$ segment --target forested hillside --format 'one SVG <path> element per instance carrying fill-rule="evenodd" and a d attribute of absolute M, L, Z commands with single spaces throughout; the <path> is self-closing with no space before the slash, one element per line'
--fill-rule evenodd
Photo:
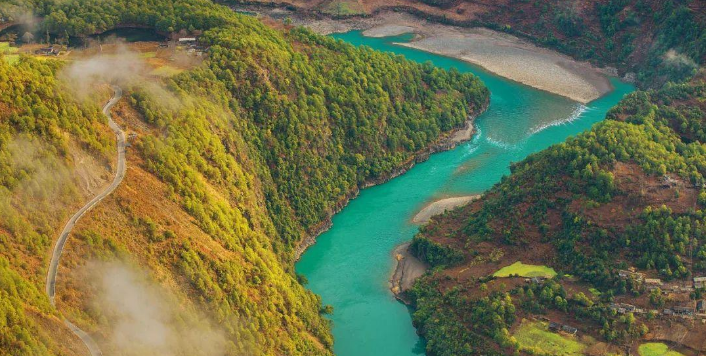
<path fill-rule="evenodd" d="M 274 28 L 210 2 L 198 0 L 76 1 L 3 1 L 0 7 L 4 20 L 20 21 L 30 12 L 38 18 L 38 32 L 57 38 L 89 35 L 125 25 L 153 28 L 161 32 L 201 33 L 199 42 L 209 48 L 206 60 L 195 68 L 157 83 L 130 82 L 114 116 L 127 132 L 134 133 L 128 153 L 128 175 L 119 189 L 80 221 L 65 250 L 57 286 L 57 310 L 52 309 L 42 292 L 50 250 L 64 221 L 95 192 L 85 188 L 81 168 L 90 160 L 97 167 L 86 179 L 104 183 L 110 179 L 116 143 L 97 105 L 109 97 L 105 84 L 97 82 L 88 101 L 77 101 L 59 73 L 72 63 L 51 59 L 37 60 L 25 55 L 12 65 L 0 58 L 0 157 L 2 197 L 0 264 L 1 272 L 0 349 L 14 355 L 83 355 L 82 346 L 61 322 L 61 314 L 92 334 L 107 354 L 137 355 L 136 345 L 121 345 L 114 336 L 115 324 L 124 320 L 120 310 L 108 310 L 93 298 L 100 293 L 100 283 L 88 283 L 95 262 L 118 260 L 146 272 L 144 278 L 175 300 L 173 324 L 178 341 L 163 354 L 190 355 L 208 352 L 189 342 L 187 325 L 210 324 L 226 340 L 216 355 L 330 355 L 333 343 L 319 298 L 304 289 L 293 272 L 294 250 L 304 236 L 319 228 L 336 208 L 366 182 L 382 180 L 486 107 L 489 93 L 474 76 L 413 63 L 397 57 L 347 45 L 300 29 Z"/>
<path fill-rule="evenodd" d="M 512 172 L 477 201 L 434 220 L 422 228 L 412 245 L 416 254 L 436 267 L 429 275 L 419 280 L 411 294 L 415 306 L 414 323 L 428 339 L 428 350 L 431 355 L 501 354 L 543 352 L 522 339 L 528 320 L 546 320 L 576 327 L 589 354 L 622 353 L 626 347 L 635 353 L 641 339 L 668 341 L 686 355 L 704 352 L 703 327 L 688 317 L 663 316 L 663 309 L 693 308 L 705 290 L 692 282 L 692 278 L 706 275 L 706 234 L 704 220 L 706 157 L 704 123 L 706 119 L 706 83 L 702 75 L 684 84 L 668 84 L 659 90 L 635 92 L 626 97 L 593 129 L 527 158 L 511 167 Z M 498 271 L 517 262 L 530 266 L 503 274 Z"/>
<path fill-rule="evenodd" d="M 663 1 L 641 0 L 565 1 L 539 1 L 511 0 L 507 4 L 478 15 L 478 22 L 497 29 L 527 37 L 548 47 L 557 49 L 581 60 L 588 60 L 602 66 L 610 66 L 618 68 L 622 74 L 629 72 L 636 73 L 635 80 L 644 87 L 658 88 L 668 81 L 687 81 L 706 60 L 706 13 L 702 2 L 697 0 L 675 0 Z"/>
<path fill-rule="evenodd" d="M 587 60 L 602 67 L 607 66 L 618 69 L 620 76 L 631 73 L 631 78 L 644 88 L 658 88 L 667 81 L 686 80 L 706 61 L 706 7 L 701 0 L 479 0 L 472 1 L 452 0 L 391 0 L 387 1 L 369 0 L 301 0 L 249 1 L 229 0 L 234 3 L 261 3 L 266 6 L 274 4 L 320 15 L 338 17 L 353 17 L 374 16 L 378 13 L 388 11 L 408 12 L 424 20 L 466 27 L 485 27 L 519 36 L 549 48 L 558 50 L 580 60 Z"/>
<path fill-rule="evenodd" d="M 73 208 L 75 199 L 82 198 L 81 189 L 75 184 L 67 162 L 73 151 L 82 150 L 90 152 L 99 160 L 107 161 L 108 153 L 114 150 L 115 142 L 98 107 L 78 105 L 68 94 L 56 90 L 58 84 L 54 77 L 59 67 L 58 63 L 27 60 L 10 67 L 4 60 L 0 62 L 0 173 L 0 214 L 1 218 L 0 253 L 0 348 L 8 354 L 50 354 L 50 350 L 60 350 L 57 341 L 38 325 L 36 318 L 61 323 L 43 291 L 47 257 L 56 234 L 57 220 L 66 218 L 65 209 Z"/>

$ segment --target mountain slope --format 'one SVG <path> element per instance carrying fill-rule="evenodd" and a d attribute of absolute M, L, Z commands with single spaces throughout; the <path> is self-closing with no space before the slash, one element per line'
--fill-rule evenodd
<path fill-rule="evenodd" d="M 419 1 L 403 0 L 382 1 L 372 0 L 310 0 L 242 1 L 232 0 L 233 3 L 258 4 L 290 8 L 320 16 L 339 18 L 369 17 L 385 11 L 407 12 L 425 20 L 464 27 L 485 27 L 515 35 L 567 54 L 579 60 L 586 60 L 598 65 L 616 68 L 621 76 L 631 72 L 630 77 L 646 88 L 657 88 L 669 80 L 674 81 L 687 80 L 706 59 L 706 30 L 703 25 L 706 11 L 702 1 L 696 0 L 548 0 L 540 1 L 518 0 L 423 0 Z M 354 11 L 344 11 L 340 9 L 357 9 Z"/>
<path fill-rule="evenodd" d="M 688 83 L 666 85 L 662 90 L 632 93 L 609 112 L 606 120 L 587 132 L 532 156 L 512 166 L 512 173 L 473 203 L 433 220 L 421 229 L 412 246 L 420 257 L 440 268 L 418 281 L 411 295 L 417 309 L 414 315 L 415 323 L 429 340 L 429 350 L 432 355 L 504 354 L 519 350 L 524 354 L 530 351 L 515 338 L 524 321 L 543 316 L 553 321 L 576 326 L 582 334 L 604 343 L 636 348 L 641 339 L 667 340 L 686 354 L 703 352 L 706 346 L 698 335 L 703 335 L 703 325 L 691 323 L 689 319 L 655 318 L 656 314 L 635 312 L 628 318 L 611 307 L 612 303 L 625 303 L 647 311 L 690 306 L 702 298 L 703 289 L 682 290 L 681 286 L 691 286 L 691 278 L 706 275 L 706 247 L 703 206 L 704 163 L 703 124 L 706 117 L 706 83 L 701 76 Z M 493 277 L 495 272 L 518 261 L 531 265 L 545 265 L 557 271 L 559 276 L 548 282 L 528 283 L 523 279 L 532 275 Z M 666 294 L 651 292 L 645 278 L 660 279 Z M 636 267 L 638 273 L 627 278 L 618 271 Z"/>
<path fill-rule="evenodd" d="M 120 188 L 79 221 L 62 257 L 57 284 L 57 313 L 40 292 L 51 246 L 63 221 L 112 176 L 109 166 L 116 146 L 98 106 L 109 94 L 98 82 L 87 100 L 76 102 L 59 72 L 75 64 L 24 57 L 13 65 L 0 60 L 0 98 L 0 121 L 5 127 L 0 145 L 4 162 L 2 185 L 8 197 L 0 223 L 3 242 L 4 307 L 1 349 L 16 355 L 45 354 L 83 354 L 83 348 L 61 324 L 59 312 L 93 335 L 105 353 L 129 355 L 153 352 L 165 354 L 331 355 L 332 340 L 319 298 L 304 289 L 293 272 L 294 251 L 304 236 L 316 230 L 342 202 L 366 182 L 384 179 L 483 108 L 489 98 L 486 90 L 474 76 L 444 71 L 365 49 L 359 49 L 297 29 L 275 29 L 207 1 L 126 1 L 111 2 L 85 1 L 21 3 L 11 9 L 25 7 L 44 17 L 40 27 L 59 36 L 92 34 L 123 25 L 152 27 L 159 31 L 203 33 L 199 41 L 209 47 L 208 58 L 196 68 L 157 83 L 150 79 L 120 82 L 127 95 L 114 110 L 114 118 L 127 132 L 136 134 L 128 151 L 128 173 Z M 136 296 L 144 297 L 143 305 L 155 305 L 160 323 L 147 331 L 164 330 L 165 343 L 149 344 L 153 338 L 123 343 L 119 337 L 143 331 L 135 325 L 147 312 L 129 303 Z M 217 350 L 201 349 L 193 337 L 201 332 L 213 335 Z M 37 196 L 37 209 L 25 208 L 26 185 L 52 197 Z M 24 168 L 26 144 L 24 139 L 39 147 L 34 155 L 35 167 Z M 60 185 L 55 172 L 66 172 Z M 114 267 L 115 259 L 127 266 Z M 84 173 L 87 162 L 96 162 Z"/>

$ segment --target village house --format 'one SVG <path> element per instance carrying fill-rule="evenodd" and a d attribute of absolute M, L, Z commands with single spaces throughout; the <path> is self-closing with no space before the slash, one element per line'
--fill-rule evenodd
<path fill-rule="evenodd" d="M 186 47 L 186 52 L 191 55 L 202 56 L 208 51 L 208 47 L 198 43 L 198 37 L 179 37 L 176 41 L 177 45 L 181 47 Z"/>
<path fill-rule="evenodd" d="M 663 285 L 661 279 L 650 278 L 646 278 L 644 282 L 646 285 L 650 286 L 654 286 L 659 287 Z"/>
<path fill-rule="evenodd" d="M 676 283 L 671 283 L 673 284 L 668 284 L 663 286 L 662 290 L 665 291 L 669 291 L 674 293 L 687 292 L 693 290 L 692 288 L 688 287 L 683 287 Z"/>
<path fill-rule="evenodd" d="M 562 332 L 572 336 L 576 334 L 578 330 L 577 328 L 567 325 L 554 322 L 550 322 L 548 327 L 550 331 L 555 332 Z"/>
<path fill-rule="evenodd" d="M 548 279 L 544 277 L 533 277 L 531 278 L 525 278 L 524 281 L 526 283 L 536 284 L 540 284 L 546 281 Z"/>
<path fill-rule="evenodd" d="M 682 286 L 684 287 L 680 287 L 679 290 L 682 293 L 690 293 L 694 291 L 694 288 L 689 286 Z"/>
<path fill-rule="evenodd" d="M 562 332 L 563 332 L 570 335 L 576 335 L 578 329 L 574 327 L 566 325 L 563 325 L 562 328 Z"/>
<path fill-rule="evenodd" d="M 643 273 L 625 270 L 620 270 L 619 269 L 618 274 L 621 279 L 632 279 L 641 282 L 644 280 L 644 275 Z"/>
<path fill-rule="evenodd" d="M 661 186 L 664 188 L 674 187 L 677 185 L 677 181 L 675 179 L 668 175 L 665 175 L 661 177 Z"/>
<path fill-rule="evenodd" d="M 706 277 L 696 277 L 694 278 L 693 279 L 693 288 L 697 289 L 702 288 L 706 288 Z"/>
<path fill-rule="evenodd" d="M 672 307 L 673 314 L 676 315 L 687 317 L 693 317 L 694 313 L 695 313 L 695 309 L 691 307 L 682 306 L 678 306 L 673 308 Z"/>
<path fill-rule="evenodd" d="M 49 46 L 51 47 L 44 47 L 39 49 L 35 51 L 35 54 L 42 55 L 50 56 L 51 55 L 58 55 L 59 53 L 58 49 L 57 49 L 53 46 Z"/>
<path fill-rule="evenodd" d="M 706 304 L 704 300 L 701 300 L 696 303 L 696 311 L 702 313 L 706 311 Z"/>
<path fill-rule="evenodd" d="M 540 284 L 545 282 L 547 278 L 543 277 L 533 277 L 531 280 L 532 284 Z"/>
<path fill-rule="evenodd" d="M 633 313 L 635 313 L 640 314 L 645 312 L 644 310 L 633 305 L 625 303 L 611 303 L 609 307 L 613 310 L 620 314 Z"/>

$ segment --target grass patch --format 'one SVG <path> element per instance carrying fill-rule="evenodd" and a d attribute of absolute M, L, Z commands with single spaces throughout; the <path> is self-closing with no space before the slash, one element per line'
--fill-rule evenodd
<path fill-rule="evenodd" d="M 651 342 L 653 343 L 646 343 L 639 346 L 638 350 L 639 356 L 685 356 L 678 352 L 669 349 L 668 345 L 661 343 Z"/>
<path fill-rule="evenodd" d="M 19 55 L 4 55 L 3 57 L 6 62 L 12 65 L 13 64 L 17 63 L 19 60 Z"/>
<path fill-rule="evenodd" d="M 589 287 L 589 291 L 593 296 L 597 297 L 600 297 L 602 294 L 602 292 L 601 292 L 595 288 L 591 287 L 590 289 Z"/>
<path fill-rule="evenodd" d="M 180 73 L 184 70 L 170 66 L 165 65 L 158 68 L 154 70 L 150 73 L 152 75 L 166 77 L 172 76 Z"/>
<path fill-rule="evenodd" d="M 0 42 L 0 54 L 2 54 L 4 59 L 7 63 L 12 64 L 16 63 L 19 59 L 19 55 L 16 53 L 20 50 L 16 47 L 12 47 L 9 42 Z"/>
<path fill-rule="evenodd" d="M 365 13 L 363 8 L 361 4 L 356 0 L 333 0 L 322 8 L 322 12 L 328 13 L 334 15 L 342 16 L 349 15 L 357 15 Z"/>
<path fill-rule="evenodd" d="M 504 267 L 493 274 L 494 277 L 508 277 L 512 275 L 516 275 L 522 277 L 538 277 L 553 278 L 558 274 L 551 268 L 546 266 L 534 265 L 525 265 L 519 261 L 509 266 Z"/>
<path fill-rule="evenodd" d="M 19 50 L 19 48 L 10 46 L 10 43 L 8 42 L 0 42 L 0 53 L 7 54 L 13 54 L 18 52 Z"/>
<path fill-rule="evenodd" d="M 548 331 L 547 324 L 542 322 L 531 322 L 524 319 L 514 335 L 522 350 L 542 355 L 565 356 L 582 356 L 586 346 L 574 338 L 555 333 Z"/>

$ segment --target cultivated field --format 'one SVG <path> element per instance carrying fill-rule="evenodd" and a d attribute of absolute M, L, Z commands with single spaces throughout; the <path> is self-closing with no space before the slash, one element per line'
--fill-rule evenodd
<path fill-rule="evenodd" d="M 494 277 L 507 277 L 511 276 L 530 277 L 536 277 L 553 278 L 558 274 L 552 268 L 545 266 L 524 264 L 519 261 L 508 266 L 504 267 L 493 274 Z"/>
<path fill-rule="evenodd" d="M 640 345 L 638 351 L 640 356 L 683 356 L 683 354 L 675 351 L 669 350 L 669 348 L 666 344 L 653 342 L 654 343 L 648 343 Z"/>
<path fill-rule="evenodd" d="M 540 355 L 571 356 L 580 356 L 584 355 L 585 345 L 573 337 L 566 336 L 549 331 L 545 322 L 535 322 L 524 320 L 514 334 L 514 337 L 520 345 L 521 349 L 528 351 L 532 351 Z"/>

